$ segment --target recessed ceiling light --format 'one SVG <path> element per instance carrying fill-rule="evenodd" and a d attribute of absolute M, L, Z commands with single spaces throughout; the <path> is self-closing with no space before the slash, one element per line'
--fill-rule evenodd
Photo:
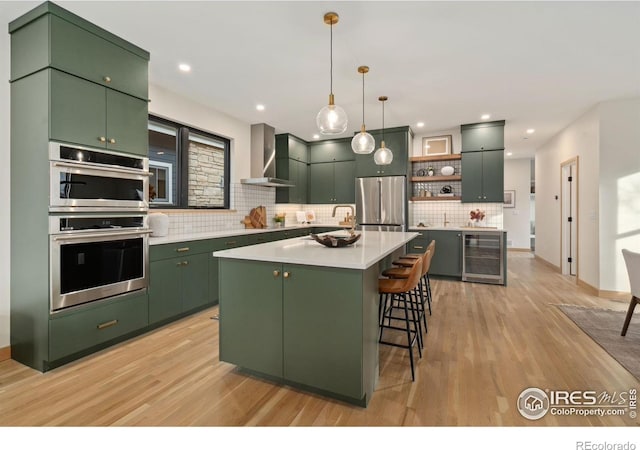
<path fill-rule="evenodd" d="M 490 117 L 490 114 L 483 114 L 481 117 L 482 120 L 486 120 L 490 119 L 491 115 Z"/>
<path fill-rule="evenodd" d="M 256 106 L 256 110 L 260 111 L 264 111 L 265 110 L 265 106 L 262 104 L 257 104 Z"/>
<path fill-rule="evenodd" d="M 424 127 L 425 123 L 424 125 L 424 122 L 419 122 L 415 125 L 418 127 Z"/>
<path fill-rule="evenodd" d="M 191 70 L 191 66 L 187 64 L 183 63 L 182 63 L 178 65 L 180 71 L 185 72 L 190 72 Z"/>
<path fill-rule="evenodd" d="M 531 134 L 535 132 L 535 129 L 529 128 L 531 129 L 527 129 L 526 132 L 529 134 Z"/>
<path fill-rule="evenodd" d="M 511 152 L 507 152 L 506 154 L 507 156 L 511 156 L 514 154 Z"/>
<path fill-rule="evenodd" d="M 318 139 L 321 137 L 317 134 L 314 134 L 313 137 L 313 139 Z"/>

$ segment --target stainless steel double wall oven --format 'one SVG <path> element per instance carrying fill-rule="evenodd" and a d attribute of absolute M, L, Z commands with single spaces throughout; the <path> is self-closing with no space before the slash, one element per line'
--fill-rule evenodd
<path fill-rule="evenodd" d="M 146 288 L 148 284 L 148 236 L 150 232 L 147 225 L 149 179 L 148 158 L 134 155 L 127 155 L 74 145 L 52 142 L 49 146 L 50 175 L 49 212 L 50 264 L 50 310 L 54 312 L 74 306 Z"/>

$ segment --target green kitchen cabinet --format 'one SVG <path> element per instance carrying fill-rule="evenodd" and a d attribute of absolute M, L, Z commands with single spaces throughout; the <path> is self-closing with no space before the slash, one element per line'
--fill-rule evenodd
<path fill-rule="evenodd" d="M 409 164 L 409 155 L 411 151 L 412 139 L 412 134 L 409 127 L 397 127 L 384 130 L 385 144 L 393 153 L 393 159 L 391 164 L 382 166 L 376 165 L 374 159 L 374 153 L 366 155 L 356 155 L 356 177 L 389 176 L 407 175 L 410 171 Z M 376 150 L 381 147 L 382 135 L 382 130 L 369 130 L 368 132 L 374 137 L 376 144 Z"/>
<path fill-rule="evenodd" d="M 283 377 L 283 336 L 282 265 L 273 263 L 225 259 L 220 263 L 219 278 L 225 280 L 220 289 L 220 316 L 224 318 L 220 321 L 219 338 L 220 360 L 232 363 L 242 367 L 275 377 Z"/>
<path fill-rule="evenodd" d="M 290 158 L 278 158 L 276 161 L 276 171 L 278 178 L 289 180 L 295 185 L 294 187 L 280 188 L 276 188 L 276 203 L 307 203 L 308 169 L 308 163 Z"/>
<path fill-rule="evenodd" d="M 149 310 L 149 322 L 154 324 L 200 308 L 212 302 L 209 292 L 210 279 L 209 260 L 209 252 L 202 252 L 203 246 L 210 245 L 207 241 L 195 241 L 191 242 L 151 246 L 150 251 Z"/>
<path fill-rule="evenodd" d="M 11 42 L 11 77 L 13 81 L 32 74 L 46 67 L 51 67 L 77 76 L 94 83 L 146 100 L 148 99 L 148 69 L 149 53 L 64 9 L 50 2 L 46 2 L 9 24 L 9 31 L 12 35 Z"/>
<path fill-rule="evenodd" d="M 429 273 L 432 275 L 461 278 L 462 274 L 462 249 L 461 232 L 454 230 L 429 230 L 427 234 L 427 241 L 436 240 L 434 257 L 432 259 Z"/>
<path fill-rule="evenodd" d="M 302 162 L 309 163 L 309 151 L 307 142 L 291 134 L 286 133 L 284 134 L 279 134 L 275 135 L 276 158 L 281 159 L 293 159 Z"/>
<path fill-rule="evenodd" d="M 471 152 L 463 153 L 461 163 L 463 175 L 461 184 L 462 188 L 462 202 L 493 202 L 502 203 L 504 194 L 504 150 L 492 150 L 494 151 Z"/>
<path fill-rule="evenodd" d="M 407 253 L 416 253 L 416 254 L 425 252 L 429 243 L 428 232 L 424 231 L 425 232 L 418 232 L 420 235 L 407 244 Z"/>
<path fill-rule="evenodd" d="M 49 361 L 53 362 L 69 356 L 117 339 L 128 334 L 144 328 L 148 323 L 148 301 L 146 291 L 142 291 L 123 295 L 107 303 L 87 304 L 81 307 L 53 315 L 49 322 Z"/>
<path fill-rule="evenodd" d="M 316 204 L 339 203 L 355 203 L 355 161 L 340 161 L 312 164 L 309 167 L 309 203 Z"/>
<path fill-rule="evenodd" d="M 313 142 L 309 143 L 309 162 L 312 164 L 339 161 L 351 161 L 355 160 L 355 155 L 352 150 L 350 144 L 350 139 L 344 138 L 335 139 Z"/>
<path fill-rule="evenodd" d="M 148 155 L 148 133 L 146 126 L 148 119 L 148 105 L 146 101 L 115 91 L 62 72 L 50 69 L 50 138 L 56 140 L 142 155 Z"/>
<path fill-rule="evenodd" d="M 504 150 L 504 132 L 505 120 L 500 121 L 495 121 L 461 125 L 461 153 L 491 150 Z"/>

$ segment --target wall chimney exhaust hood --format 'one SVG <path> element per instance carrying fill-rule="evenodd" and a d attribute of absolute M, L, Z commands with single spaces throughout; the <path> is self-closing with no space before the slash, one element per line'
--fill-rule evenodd
<path fill-rule="evenodd" d="M 272 187 L 295 187 L 292 181 L 276 178 L 275 137 L 275 129 L 267 124 L 251 124 L 251 174 L 252 178 L 241 179 L 242 184 L 254 185 Z"/>

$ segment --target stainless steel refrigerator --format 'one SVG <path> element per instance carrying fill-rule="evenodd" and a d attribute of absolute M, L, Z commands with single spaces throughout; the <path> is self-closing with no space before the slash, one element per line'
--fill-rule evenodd
<path fill-rule="evenodd" d="M 390 176 L 388 177 L 372 177 L 356 178 L 356 218 L 359 229 L 368 230 L 393 231 L 406 231 L 406 176 Z"/>

